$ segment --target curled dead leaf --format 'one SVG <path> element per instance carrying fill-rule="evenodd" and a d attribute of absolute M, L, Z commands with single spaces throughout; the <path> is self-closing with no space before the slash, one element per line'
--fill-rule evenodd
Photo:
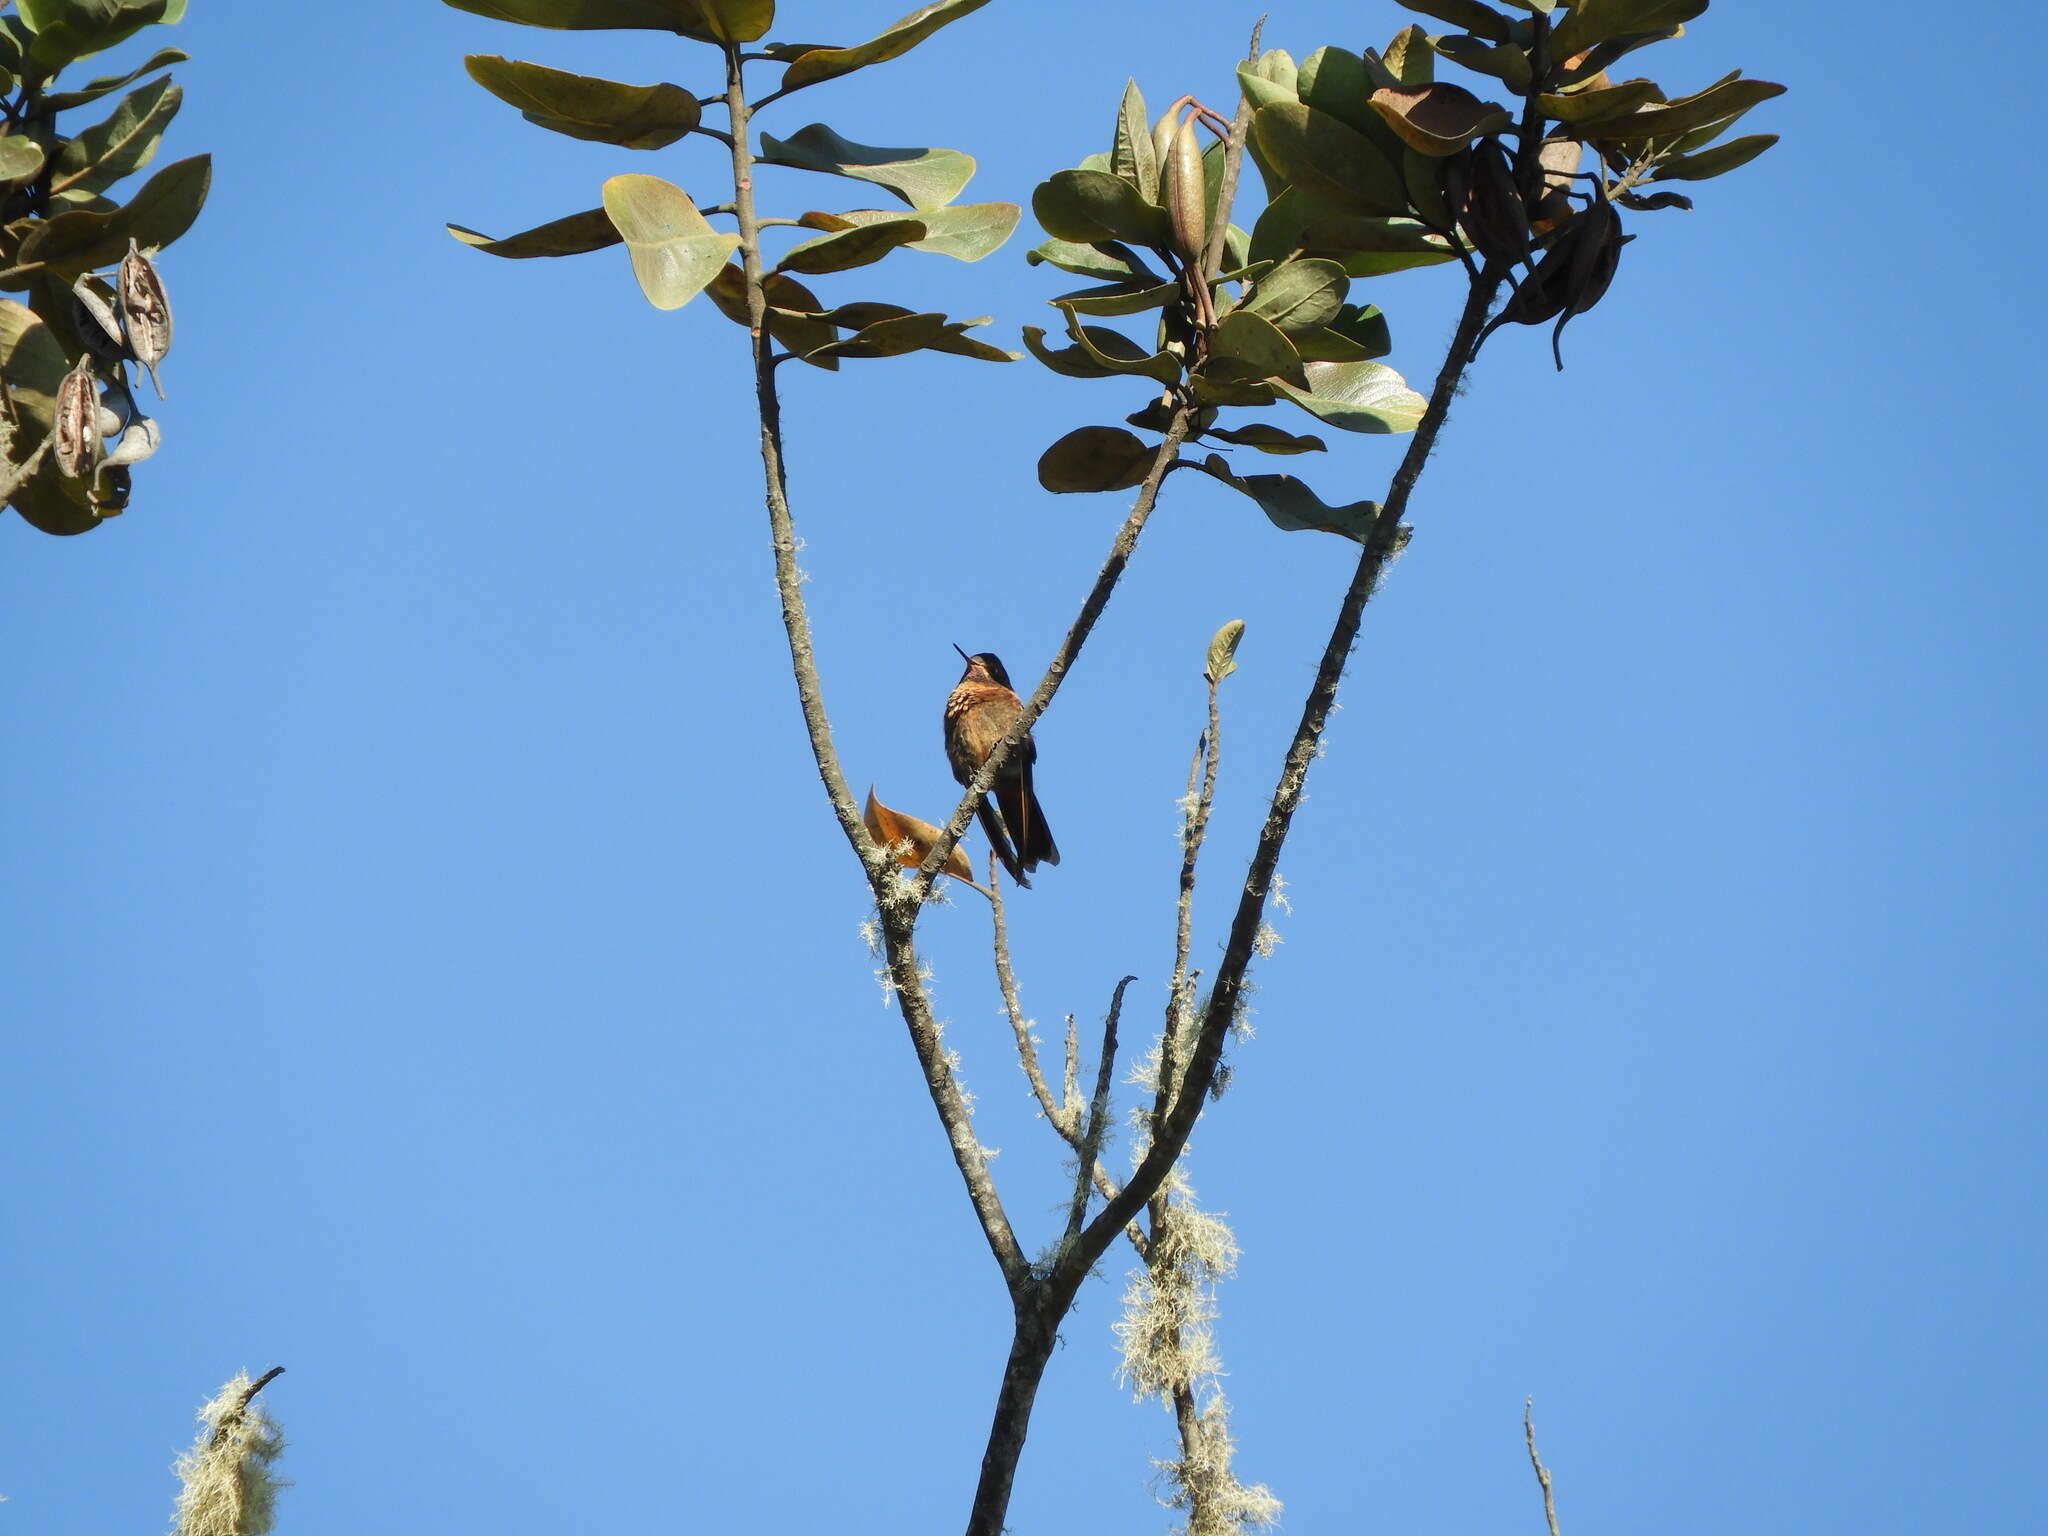
<path fill-rule="evenodd" d="M 1408 146 L 1427 156 L 1441 157 L 1453 155 L 1477 138 L 1513 128 L 1514 118 L 1498 103 L 1483 100 L 1455 84 L 1436 82 L 1413 86 L 1384 87 L 1374 92 L 1368 103 Z"/>
<path fill-rule="evenodd" d="M 940 828 L 913 816 L 892 810 L 879 802 L 871 785 L 866 798 L 862 822 L 880 847 L 895 850 L 896 863 L 913 871 L 920 867 L 939 838 Z M 972 868 L 964 851 L 957 840 L 940 872 L 972 884 Z"/>

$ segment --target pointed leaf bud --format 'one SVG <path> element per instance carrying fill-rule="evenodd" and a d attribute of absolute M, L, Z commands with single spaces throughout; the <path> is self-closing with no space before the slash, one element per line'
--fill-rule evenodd
<path fill-rule="evenodd" d="M 1152 134 L 1154 156 L 1160 171 L 1162 204 L 1165 198 L 1165 175 L 1175 136 L 1178 132 L 1183 109 L 1177 105 L 1157 120 L 1153 127 Z"/>
<path fill-rule="evenodd" d="M 1177 251 L 1190 264 L 1200 264 L 1207 241 L 1207 196 L 1202 157 L 1192 122 L 1183 122 L 1176 130 L 1167 159 L 1162 162 L 1162 178 Z"/>
<path fill-rule="evenodd" d="M 1245 628 L 1244 620 L 1233 620 L 1220 627 L 1208 645 L 1204 677 L 1212 683 L 1219 682 L 1237 669 L 1234 657 Z"/>

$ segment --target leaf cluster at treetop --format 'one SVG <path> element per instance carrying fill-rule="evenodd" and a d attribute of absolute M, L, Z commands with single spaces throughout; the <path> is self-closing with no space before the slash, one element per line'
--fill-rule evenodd
<path fill-rule="evenodd" d="M 1643 46 L 1679 36 L 1706 0 L 1588 0 L 1574 7 L 1520 0 L 1516 17 L 1476 0 L 1401 0 L 1411 9 L 1465 29 L 1435 36 L 1408 25 L 1380 51 L 1321 47 L 1300 61 L 1276 48 L 1239 67 L 1250 151 L 1267 194 L 1248 235 L 1218 210 L 1225 124 L 1186 97 L 1153 123 L 1134 83 L 1123 94 L 1110 147 L 1039 185 L 1032 207 L 1050 238 L 1027 258 L 1095 281 L 1054 299 L 1070 345 L 1050 346 L 1043 328 L 1025 327 L 1026 345 L 1047 368 L 1073 378 L 1141 377 L 1162 386 L 1158 400 L 1127 418 L 1131 425 L 1163 431 L 1178 401 L 1194 405 L 1187 436 L 1283 455 L 1324 450 L 1324 441 L 1264 423 L 1219 428 L 1222 410 L 1287 403 L 1342 431 L 1411 432 L 1425 404 L 1382 359 L 1392 346 L 1380 307 L 1353 299 L 1353 282 L 1458 260 L 1478 279 L 1484 265 L 1515 286 L 1493 326 L 1568 321 L 1603 297 L 1627 241 L 1617 211 L 1691 207 L 1680 193 L 1635 191 L 1647 183 L 1704 179 L 1738 167 L 1776 141 L 1763 134 L 1711 146 L 1741 115 L 1783 87 L 1731 75 L 1694 94 L 1669 99 L 1653 80 L 1611 81 L 1607 68 Z M 1057 440 L 1040 459 L 1040 484 L 1056 492 L 1126 490 L 1143 478 L 1156 447 L 1123 428 L 1086 427 Z M 1236 475 L 1221 454 L 1178 460 L 1251 497 L 1281 529 L 1317 529 L 1363 540 L 1379 515 L 1372 501 L 1331 508 L 1293 475 Z M 1517 109 L 1435 76 L 1442 60 L 1519 96 Z M 1083 320 L 1161 311 L 1150 342 Z M 1519 180 L 1515 151 L 1526 145 L 1541 175 Z M 1579 169 L 1587 146 L 1606 174 Z M 1197 149 L 1197 121 L 1220 140 Z"/>
<path fill-rule="evenodd" d="M 0 300 L 0 496 L 38 530 L 62 536 L 88 531 L 126 508 L 132 491 L 132 467 L 157 451 L 162 430 L 136 403 L 128 368 L 140 364 L 155 381 L 171 337 L 170 306 L 152 256 L 186 233 L 203 205 L 210 182 L 210 156 L 194 156 L 158 169 L 124 204 L 110 194 L 117 183 L 150 165 L 182 100 L 182 89 L 162 72 L 189 56 L 166 47 L 126 73 L 96 78 L 71 91 L 52 89 L 61 70 L 153 26 L 177 22 L 186 0 L 21 0 L 0 20 L 0 289 L 26 297 Z M 105 118 L 73 134 L 60 129 L 59 117 L 132 87 Z"/>

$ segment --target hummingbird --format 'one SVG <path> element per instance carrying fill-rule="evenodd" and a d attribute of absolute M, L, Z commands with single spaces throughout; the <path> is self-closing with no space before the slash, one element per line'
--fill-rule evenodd
<path fill-rule="evenodd" d="M 953 774 L 960 784 L 968 786 L 994 747 L 1015 723 L 1022 706 L 1000 659 L 992 653 L 969 655 L 956 646 L 967 667 L 946 701 L 943 717 L 946 751 Z M 1060 857 L 1032 787 L 1035 745 L 1027 734 L 1011 753 L 991 788 L 995 805 L 984 795 L 976 809 L 980 826 L 1003 865 L 1020 887 L 1030 888 L 1026 874 L 1041 863 L 1058 865 Z"/>

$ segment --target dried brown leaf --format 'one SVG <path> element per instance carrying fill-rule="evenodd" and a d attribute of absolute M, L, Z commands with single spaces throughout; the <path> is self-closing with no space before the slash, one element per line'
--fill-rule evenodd
<path fill-rule="evenodd" d="M 940 828 L 913 816 L 892 810 L 879 802 L 871 785 L 866 798 L 863 821 L 870 835 L 883 849 L 902 849 L 895 854 L 896 862 L 903 867 L 914 870 L 920 867 L 940 836 Z M 972 884 L 972 868 L 962 847 L 956 842 L 940 872 Z"/>

